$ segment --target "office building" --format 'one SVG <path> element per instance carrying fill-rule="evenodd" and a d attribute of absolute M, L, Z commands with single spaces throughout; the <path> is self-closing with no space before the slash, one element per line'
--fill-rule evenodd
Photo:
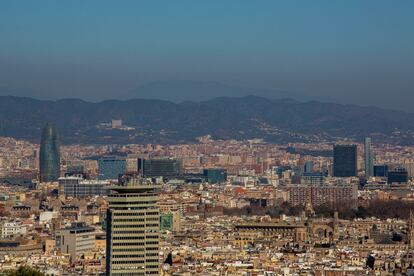
<path fill-rule="evenodd" d="M 58 183 L 59 181 L 60 192 L 64 195 L 68 197 L 78 197 L 99 196 L 106 196 L 109 191 L 109 181 L 103 180 L 86 180 L 81 177 L 73 176 L 69 176 L 67 177 L 63 177 L 59 178 Z"/>
<path fill-rule="evenodd" d="M 372 141 L 370 137 L 366 137 L 364 140 L 364 150 L 365 170 L 365 174 L 367 178 L 374 176 L 374 171 L 373 156 L 372 145 Z"/>
<path fill-rule="evenodd" d="M 153 159 L 138 159 L 138 169 L 140 170 L 144 177 L 150 177 L 148 178 L 157 177 L 162 177 L 171 178 L 176 177 L 182 174 L 182 168 L 181 161 L 177 159 L 169 158 L 157 158 Z"/>
<path fill-rule="evenodd" d="M 387 177 L 388 173 L 388 165 L 375 165 L 373 170 L 374 172 L 374 176 L 377 177 Z"/>
<path fill-rule="evenodd" d="M 333 150 L 333 175 L 336 177 L 348 177 L 357 176 L 357 145 L 334 145 Z"/>
<path fill-rule="evenodd" d="M 321 173 L 304 173 L 301 177 L 300 182 L 301 184 L 308 185 L 320 185 L 324 184 L 325 174 Z"/>
<path fill-rule="evenodd" d="M 71 258 L 71 262 L 73 263 L 83 255 L 88 252 L 94 250 L 95 244 L 95 229 L 92 227 L 88 227 L 85 223 L 81 222 L 74 222 L 71 226 L 57 231 L 55 235 L 56 235 L 56 245 L 63 254 L 69 254 Z"/>
<path fill-rule="evenodd" d="M 99 175 L 99 179 L 102 180 L 114 179 L 118 179 L 118 177 L 126 172 L 126 160 L 125 158 L 117 157 L 111 157 L 107 156 L 109 157 L 103 157 L 98 160 Z"/>
<path fill-rule="evenodd" d="M 305 174 L 309 174 L 313 172 L 313 165 L 314 167 L 313 161 L 309 160 L 307 161 L 306 161 L 304 165 L 303 172 Z"/>
<path fill-rule="evenodd" d="M 71 165 L 69 166 L 68 166 L 64 175 L 67 176 L 81 176 L 86 178 L 86 176 L 85 169 L 83 165 Z"/>
<path fill-rule="evenodd" d="M 215 183 L 223 183 L 227 181 L 227 171 L 224 169 L 215 168 L 211 168 L 209 169 L 204 169 L 203 172 L 203 176 L 207 179 L 208 183 L 214 184 Z"/>
<path fill-rule="evenodd" d="M 142 179 L 133 179 L 127 183 L 111 187 L 111 191 L 108 197 L 109 207 L 107 212 L 106 223 L 107 234 L 106 272 L 107 275 L 143 275 L 159 275 L 159 241 L 160 219 L 158 203 L 160 185 L 146 182 Z"/>
<path fill-rule="evenodd" d="M 57 181 L 60 176 L 60 154 L 57 133 L 55 126 L 51 123 L 47 123 L 42 132 L 40 148 L 39 156 L 40 176 L 40 182 L 50 182 Z"/>
<path fill-rule="evenodd" d="M 387 178 L 387 183 L 390 184 L 400 184 L 407 183 L 408 181 L 408 173 L 404 168 L 398 167 L 396 169 L 392 171 L 388 171 Z"/>

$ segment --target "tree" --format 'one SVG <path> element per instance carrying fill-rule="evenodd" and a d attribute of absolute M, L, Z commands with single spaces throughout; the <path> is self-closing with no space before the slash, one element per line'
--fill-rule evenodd
<path fill-rule="evenodd" d="M 7 276 L 45 276 L 45 274 L 33 268 L 25 266 L 22 266 L 15 270 L 8 271 L 4 274 Z"/>

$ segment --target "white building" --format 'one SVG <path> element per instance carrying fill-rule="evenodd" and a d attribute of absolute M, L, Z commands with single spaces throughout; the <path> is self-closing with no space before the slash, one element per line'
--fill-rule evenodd
<path fill-rule="evenodd" d="M 21 225 L 15 222 L 4 222 L 0 227 L 0 236 L 2 239 L 18 235 L 22 235 L 26 233 L 26 227 L 24 227 Z"/>
<path fill-rule="evenodd" d="M 42 224 L 50 223 L 51 222 L 53 218 L 57 218 L 58 216 L 58 212 L 56 211 L 44 211 L 46 212 L 41 212 L 39 218 L 39 223 Z"/>
<path fill-rule="evenodd" d="M 76 261 L 80 257 L 84 254 L 91 251 L 95 248 L 95 229 L 91 227 L 86 226 L 86 223 L 74 223 L 69 227 L 56 231 L 56 246 L 62 253 L 66 254 L 70 254 L 72 263 Z"/>

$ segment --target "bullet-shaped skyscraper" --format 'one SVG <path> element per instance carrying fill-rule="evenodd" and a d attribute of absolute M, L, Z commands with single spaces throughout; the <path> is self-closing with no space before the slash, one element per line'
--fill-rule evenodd
<path fill-rule="evenodd" d="M 60 154 L 56 128 L 52 123 L 47 123 L 42 132 L 40 150 L 39 158 L 40 174 L 40 182 L 50 182 L 57 181 L 60 176 Z"/>

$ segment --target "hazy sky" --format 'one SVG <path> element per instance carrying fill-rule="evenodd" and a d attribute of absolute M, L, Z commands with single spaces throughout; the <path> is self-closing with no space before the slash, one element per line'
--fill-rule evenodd
<path fill-rule="evenodd" d="M 410 110 L 414 102 L 414 1 L 383 0 L 267 1 L 220 0 L 138 1 L 29 1 L 1 0 L 0 8 L 0 94 L 30 95 L 39 98 L 58 98 L 77 97 L 89 100 L 114 98 L 151 81 L 169 79 L 215 81 L 242 87 L 268 88 L 311 95 L 327 96 L 347 102 Z"/>

